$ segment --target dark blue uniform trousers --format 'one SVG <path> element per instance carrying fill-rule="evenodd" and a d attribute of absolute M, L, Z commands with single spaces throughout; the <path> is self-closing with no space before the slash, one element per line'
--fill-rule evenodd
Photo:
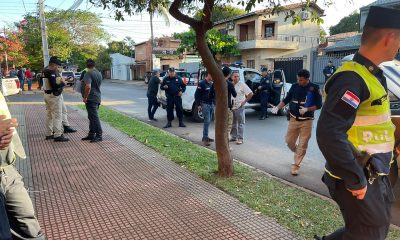
<path fill-rule="evenodd" d="M 182 121 L 183 115 L 182 98 L 179 96 L 167 95 L 167 119 L 169 122 L 174 120 L 174 114 L 173 110 L 175 105 L 176 114 L 180 122 Z"/>
<path fill-rule="evenodd" d="M 270 96 L 269 92 L 265 91 L 261 91 L 260 94 L 261 111 L 261 112 L 263 116 L 267 116 L 268 114 L 268 104 L 269 94 Z"/>
<path fill-rule="evenodd" d="M 346 188 L 344 182 L 340 180 L 336 180 L 325 174 L 323 178 L 324 183 L 328 186 L 329 191 L 332 198 L 339 206 L 345 223 L 345 227 L 338 230 L 330 235 L 325 237 L 324 240 L 384 240 L 388 233 L 391 217 L 391 207 L 394 197 L 390 183 L 387 176 L 378 177 L 372 184 L 368 184 L 367 188 L 367 192 L 363 200 L 359 200 L 355 197 Z"/>

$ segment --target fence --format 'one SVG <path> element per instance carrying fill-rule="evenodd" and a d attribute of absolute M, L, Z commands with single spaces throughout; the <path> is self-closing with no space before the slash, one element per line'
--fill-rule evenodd
<path fill-rule="evenodd" d="M 329 61 L 332 61 L 333 65 L 337 68 L 341 65 L 342 58 L 348 55 L 346 54 L 339 54 L 327 56 L 326 55 L 320 56 L 317 55 L 317 51 L 312 53 L 311 62 L 311 81 L 314 83 L 322 85 L 325 83 L 325 77 L 323 74 L 323 69 L 327 66 Z"/>

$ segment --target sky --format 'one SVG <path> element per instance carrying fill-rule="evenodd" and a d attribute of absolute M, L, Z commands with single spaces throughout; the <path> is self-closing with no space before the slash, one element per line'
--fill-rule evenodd
<path fill-rule="evenodd" d="M 145 13 L 130 17 L 126 17 L 125 22 L 119 22 L 114 20 L 113 12 L 107 11 L 93 6 L 85 0 L 83 2 L 78 9 L 87 10 L 99 14 L 103 22 L 102 26 L 106 31 L 110 33 L 113 40 L 121 40 L 128 35 L 137 43 L 145 41 L 150 38 L 150 30 L 149 15 Z M 13 25 L 12 23 L 22 20 L 24 14 L 37 12 L 37 0 L 0 0 L 0 27 Z M 337 24 L 342 18 L 357 10 L 361 7 L 373 2 L 375 0 L 336 0 L 335 5 L 328 8 L 323 7 L 325 10 L 324 24 L 322 26 L 326 31 L 331 26 Z M 154 33 L 155 37 L 160 37 L 164 35 L 170 35 L 175 32 L 182 32 L 187 30 L 188 26 L 170 17 L 170 25 L 166 26 L 165 21 L 160 17 L 154 18 Z M 45 0 L 45 11 L 50 11 L 53 9 L 69 9 L 77 0 Z M 264 9 L 263 3 L 261 3 L 254 9 Z M 299 0 L 289 1 L 290 2 L 299 2 Z M 322 4 L 323 0 L 318 3 Z"/>

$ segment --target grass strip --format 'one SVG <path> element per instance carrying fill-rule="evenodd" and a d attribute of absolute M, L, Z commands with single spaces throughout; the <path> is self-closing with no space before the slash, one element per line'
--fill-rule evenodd
<path fill-rule="evenodd" d="M 312 239 L 314 234 L 327 234 L 332 232 L 344 224 L 339 210 L 335 204 L 294 187 L 289 186 L 256 170 L 238 163 L 234 164 L 235 172 L 234 177 L 228 178 L 221 178 L 216 176 L 215 172 L 217 168 L 217 159 L 215 153 L 181 138 L 170 134 L 164 131 L 106 107 L 100 107 L 99 113 L 100 119 L 115 128 L 134 138 L 145 145 L 154 149 L 164 156 L 192 172 L 196 174 L 200 177 L 238 199 L 259 213 L 275 219 L 280 224 L 286 227 L 299 236 L 305 239 Z M 400 231 L 396 229 L 391 229 L 388 239 L 400 239 Z M 82 105 L 80 105 L 81 110 L 86 108 Z"/>

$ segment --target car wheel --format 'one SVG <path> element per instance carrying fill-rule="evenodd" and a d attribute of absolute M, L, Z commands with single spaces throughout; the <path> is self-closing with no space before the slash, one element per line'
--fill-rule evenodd
<path fill-rule="evenodd" d="M 194 104 L 192 110 L 192 117 L 194 122 L 202 122 L 204 121 L 204 117 L 203 116 L 202 111 L 200 111 L 197 104 Z"/>

